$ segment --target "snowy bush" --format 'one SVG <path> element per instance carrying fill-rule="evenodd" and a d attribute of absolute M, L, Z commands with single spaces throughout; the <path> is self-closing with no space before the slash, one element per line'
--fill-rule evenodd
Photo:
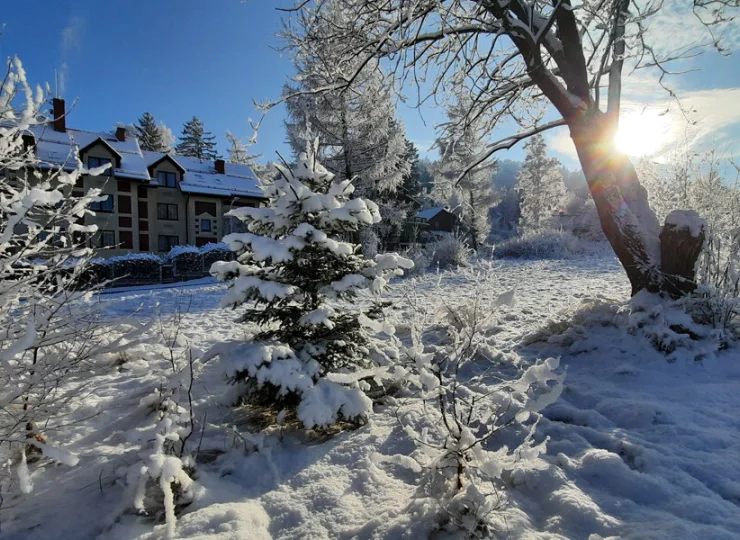
<path fill-rule="evenodd" d="M 232 256 L 232 252 L 226 244 L 222 243 L 209 243 L 199 249 L 203 259 L 203 269 L 209 269 L 214 262 L 231 260 Z"/>
<path fill-rule="evenodd" d="M 72 190 L 81 174 L 98 175 L 110 165 L 87 171 L 77 159 L 77 169 L 68 173 L 38 159 L 33 145 L 26 144 L 33 128 L 45 124 L 41 111 L 45 98 L 40 88 L 35 91 L 28 85 L 21 63 L 17 59 L 10 62 L 0 90 L 0 170 L 4 177 L 0 189 L 0 423 L 1 459 L 7 464 L 18 455 L 20 487 L 24 492 L 30 489 L 26 454 L 36 458 L 41 454 L 71 464 L 75 462 L 47 440 L 49 435 L 63 426 L 62 407 L 73 396 L 63 383 L 69 376 L 96 356 L 125 345 L 125 339 L 111 337 L 110 329 L 103 328 L 93 307 L 83 301 L 87 293 L 77 292 L 92 252 L 85 245 L 85 236 L 96 232 L 96 227 L 79 224 L 91 202 L 103 200 L 98 189 L 92 189 L 78 198 Z M 72 162 L 76 156 L 76 148 L 70 158 Z"/>
<path fill-rule="evenodd" d="M 380 220 L 377 205 L 362 198 L 350 198 L 354 189 L 350 180 L 338 180 L 316 161 L 317 141 L 299 156 L 296 167 L 276 166 L 280 176 L 265 189 L 271 204 L 268 208 L 239 208 L 228 213 L 246 222 L 248 232 L 228 234 L 224 240 L 236 254 L 236 261 L 214 263 L 210 274 L 231 283 L 221 305 L 234 308 L 247 304 L 248 308 L 237 321 L 257 324 L 260 328 L 252 342 L 223 344 L 212 349 L 207 358 L 218 355 L 230 380 L 245 385 L 245 399 L 254 405 L 261 405 L 283 416 L 290 411 L 306 428 L 362 419 L 369 412 L 371 403 L 363 391 L 373 385 L 366 379 L 379 379 L 398 354 L 393 347 L 375 338 L 375 334 L 390 334 L 394 329 L 382 323 L 382 309 L 378 306 L 362 309 L 352 305 L 355 297 L 366 290 L 376 295 L 382 292 L 389 278 L 412 266 L 412 262 L 395 254 L 378 254 L 371 261 L 359 255 L 359 246 L 341 239 L 356 235 Z"/>
<path fill-rule="evenodd" d="M 697 274 L 698 286 L 693 295 L 686 300 L 690 311 L 699 322 L 729 331 L 733 335 L 740 339 L 740 228 L 729 231 L 727 234 L 710 234 L 706 240 L 700 260 Z"/>
<path fill-rule="evenodd" d="M 163 262 L 162 258 L 152 253 L 133 253 L 125 255 L 112 257 L 105 260 L 105 264 L 109 267 L 115 280 L 137 280 L 148 281 L 159 280 L 161 269 Z"/>
<path fill-rule="evenodd" d="M 158 387 L 139 401 L 139 407 L 146 413 L 147 423 L 128 433 L 129 442 L 141 444 L 140 461 L 122 471 L 128 487 L 124 495 L 124 509 L 132 503 L 138 514 L 151 516 L 158 522 L 164 521 L 166 525 L 165 532 L 167 538 L 174 538 L 177 511 L 192 503 L 199 486 L 194 482 L 195 462 L 188 450 L 187 443 L 195 428 L 192 391 L 194 383 L 200 373 L 202 364 L 194 356 L 194 352 L 180 336 L 180 315 L 176 314 L 171 318 L 160 322 L 161 341 L 150 347 L 154 354 L 161 354 L 170 364 L 172 372 L 163 372 Z"/>
<path fill-rule="evenodd" d="M 504 258 L 547 259 L 556 259 L 576 257 L 587 255 L 596 255 L 609 253 L 608 247 L 605 243 L 579 238 L 569 232 L 545 229 L 543 230 L 529 231 L 520 236 L 512 238 L 494 246 L 493 253 L 495 257 Z"/>
<path fill-rule="evenodd" d="M 448 235 L 436 241 L 427 244 L 426 249 L 427 256 L 432 266 L 436 267 L 465 266 L 469 263 L 471 251 L 464 239 L 455 235 Z"/>
<path fill-rule="evenodd" d="M 428 269 L 431 264 L 431 260 L 426 250 L 422 247 L 414 247 L 409 249 L 404 253 L 404 257 L 409 259 L 414 263 L 413 267 L 405 272 L 406 275 L 419 275 Z"/>
<path fill-rule="evenodd" d="M 154 439 L 153 447 L 143 452 L 141 461 L 129 468 L 126 479 L 129 487 L 126 496 L 131 496 L 135 510 L 142 515 L 153 515 L 155 519 L 166 523 L 166 538 L 175 538 L 176 510 L 192 503 L 194 483 L 191 477 L 194 463 L 189 457 L 183 458 L 178 448 L 183 444 L 183 430 L 174 419 L 178 417 L 177 407 L 173 413 L 165 413 L 152 432 Z"/>
<path fill-rule="evenodd" d="M 374 455 L 374 464 L 390 463 L 418 473 L 417 491 L 408 509 L 434 508 L 439 526 L 451 534 L 475 538 L 489 538 L 494 533 L 496 513 L 506 504 L 502 495 L 508 485 L 520 483 L 530 469 L 545 468 L 539 456 L 545 452 L 547 440 L 534 443 L 534 433 L 540 418 L 538 412 L 558 399 L 563 386 L 564 375 L 557 373 L 559 360 L 552 357 L 521 369 L 516 376 L 502 378 L 490 369 L 495 352 L 494 339 L 489 330 L 492 315 L 498 306 L 514 302 L 514 291 L 493 297 L 491 278 L 485 271 L 476 277 L 476 292 L 474 303 L 456 301 L 449 292 L 437 290 L 442 308 L 424 311 L 412 300 L 411 345 L 406 351 L 411 395 L 398 399 L 397 416 L 405 432 L 416 444 L 411 455 Z M 482 362 L 488 369 L 476 368 Z"/>

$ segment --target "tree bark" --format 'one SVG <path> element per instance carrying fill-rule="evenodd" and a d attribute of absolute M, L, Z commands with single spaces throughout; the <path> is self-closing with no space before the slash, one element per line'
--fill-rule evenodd
<path fill-rule="evenodd" d="M 667 293 L 674 297 L 691 292 L 694 281 L 694 268 L 703 244 L 704 236 L 692 237 L 667 226 L 662 230 L 655 214 L 649 206 L 646 189 L 640 184 L 634 167 L 628 158 L 615 148 L 609 122 L 606 114 L 594 109 L 569 124 L 573 140 L 606 237 L 626 272 L 634 294 L 645 289 L 651 292 Z"/>

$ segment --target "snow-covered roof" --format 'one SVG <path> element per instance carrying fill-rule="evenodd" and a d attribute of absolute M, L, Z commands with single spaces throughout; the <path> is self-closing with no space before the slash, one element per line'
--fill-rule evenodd
<path fill-rule="evenodd" d="M 422 218 L 428 220 L 435 216 L 442 211 L 444 211 L 445 207 L 442 206 L 423 210 L 417 213 L 416 217 Z"/>
<path fill-rule="evenodd" d="M 169 154 L 171 158 L 181 166 L 185 171 L 179 186 L 182 192 L 189 193 L 222 196 L 233 196 L 264 197 L 258 180 L 249 166 L 229 163 L 225 163 L 226 174 L 217 173 L 214 161 L 201 161 L 196 158 Z M 152 164 L 163 158 L 165 154 L 156 152 L 142 151 L 144 157 L 148 164 Z M 156 178 L 152 181 L 156 184 Z"/>
<path fill-rule="evenodd" d="M 156 179 L 150 176 L 149 167 L 167 155 L 163 153 L 143 151 L 135 138 L 129 137 L 124 141 L 118 140 L 114 132 L 92 132 L 74 129 L 68 129 L 64 132 L 55 131 L 50 125 L 41 125 L 30 128 L 36 142 L 37 157 L 48 166 L 59 166 L 67 170 L 75 170 L 77 165 L 73 144 L 81 149 L 95 144 L 100 139 L 116 153 L 120 156 L 120 162 L 113 172 L 116 177 L 135 180 L 157 185 Z M 214 161 L 201 161 L 195 158 L 169 154 L 172 159 L 185 171 L 179 186 L 182 192 L 228 197 L 240 196 L 260 198 L 264 197 L 258 180 L 249 166 L 229 163 L 225 164 L 225 174 L 217 173 Z"/>

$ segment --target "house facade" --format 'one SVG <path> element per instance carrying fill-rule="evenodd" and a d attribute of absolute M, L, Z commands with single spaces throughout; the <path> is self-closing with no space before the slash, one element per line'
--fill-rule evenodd
<path fill-rule="evenodd" d="M 53 99 L 54 120 L 51 124 L 34 128 L 25 144 L 32 145 L 38 157 L 46 166 L 76 170 L 75 147 L 84 166 L 90 169 L 110 163 L 110 168 L 99 176 L 82 175 L 72 193 L 80 196 L 90 188 L 100 188 L 108 198 L 91 206 L 96 215 L 86 215 L 84 225 L 96 224 L 99 231 L 88 240 L 94 247 L 106 247 L 99 253 L 107 257 L 134 252 L 165 253 L 178 244 L 200 246 L 218 242 L 235 227 L 234 219 L 224 216 L 230 209 L 245 206 L 257 207 L 265 204 L 266 200 L 257 178 L 248 166 L 226 163 L 222 160 L 204 161 L 188 157 L 142 150 L 134 137 L 127 136 L 125 128 L 118 128 L 114 133 L 81 131 L 66 128 L 64 100 Z"/>

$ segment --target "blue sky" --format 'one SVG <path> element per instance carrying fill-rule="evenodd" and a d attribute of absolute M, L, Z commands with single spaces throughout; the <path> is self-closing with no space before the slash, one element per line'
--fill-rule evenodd
<path fill-rule="evenodd" d="M 33 82 L 47 82 L 54 88 L 56 70 L 59 91 L 70 106 L 76 102 L 67 124 L 81 129 L 100 130 L 112 128 L 117 122 L 132 123 L 145 111 L 150 111 L 178 135 L 184 122 L 196 114 L 218 138 L 221 152 L 226 152 L 224 133 L 227 129 L 243 137 L 251 134 L 247 118 L 256 117 L 253 102 L 277 97 L 292 68 L 290 60 L 277 51 L 281 15 L 274 7 L 290 5 L 290 0 L 209 0 L 128 0 L 124 2 L 102 2 L 98 0 L 26 0 L 5 5 L 0 21 L 7 26 L 0 40 L 0 56 L 19 55 Z M 681 68 L 702 68 L 698 73 L 688 73 L 675 81 L 689 107 L 697 108 L 700 123 L 691 136 L 696 142 L 717 144 L 729 152 L 740 147 L 740 65 L 737 56 L 725 58 L 709 54 L 683 64 Z M 654 80 L 640 72 L 627 85 L 626 112 L 640 116 L 647 108 L 661 112 L 668 104 L 667 94 L 655 89 Z M 434 125 L 442 119 L 441 110 L 425 109 L 426 126 L 416 111 L 400 105 L 399 112 L 406 125 L 408 136 L 422 148 L 434 141 Z M 275 151 L 287 152 L 283 130 L 283 109 L 270 111 L 260 130 L 257 151 L 272 160 Z M 691 32 L 700 32 L 685 15 L 670 8 L 655 30 L 667 42 L 679 36 L 691 38 Z M 663 133 L 671 132 L 671 142 L 686 133 L 683 117 L 675 108 L 653 127 Z M 567 131 L 549 135 L 550 147 L 570 167 L 576 166 Z M 521 159 L 522 151 L 517 149 L 502 157 Z M 735 31 L 730 46 L 740 41 Z"/>

